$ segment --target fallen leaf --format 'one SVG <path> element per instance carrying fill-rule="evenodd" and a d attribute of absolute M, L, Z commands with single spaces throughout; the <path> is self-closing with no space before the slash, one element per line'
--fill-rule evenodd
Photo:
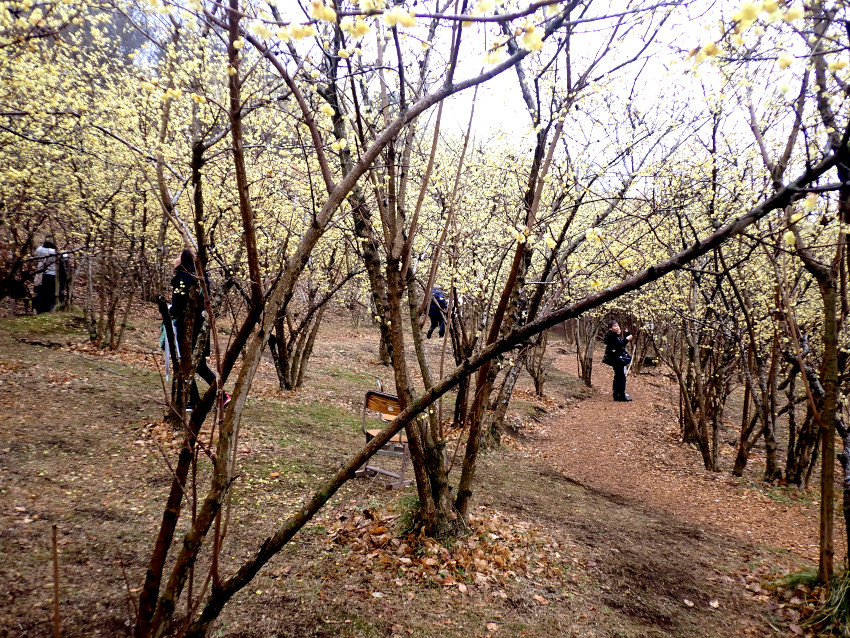
<path fill-rule="evenodd" d="M 280 475 L 280 473 L 278 472 L 273 472 L 268 475 L 272 478 L 278 478 Z"/>
<path fill-rule="evenodd" d="M 685 600 L 683 601 L 686 606 L 690 608 L 694 607 L 694 603 L 691 601 L 687 599 L 683 599 Z"/>
<path fill-rule="evenodd" d="M 534 595 L 533 598 L 540 603 L 545 605 L 549 604 L 549 601 L 542 596 L 538 595 Z"/>
<path fill-rule="evenodd" d="M 793 623 L 790 623 L 788 627 L 790 631 L 796 635 L 800 636 L 804 635 L 804 631 L 797 625 Z"/>
<path fill-rule="evenodd" d="M 379 591 L 372 592 L 372 597 L 379 598 L 387 597 L 385 596 L 387 595 Z"/>
<path fill-rule="evenodd" d="M 712 600 L 708 603 L 711 607 L 716 609 L 719 608 L 720 604 L 718 600 Z"/>
<path fill-rule="evenodd" d="M 497 623 L 493 622 L 490 622 L 486 623 L 486 629 L 489 631 L 498 631 L 500 627 Z"/>
<path fill-rule="evenodd" d="M 468 592 L 468 587 L 463 583 L 458 582 L 460 583 L 457 583 L 458 587 L 458 590 L 463 594 L 467 594 Z"/>

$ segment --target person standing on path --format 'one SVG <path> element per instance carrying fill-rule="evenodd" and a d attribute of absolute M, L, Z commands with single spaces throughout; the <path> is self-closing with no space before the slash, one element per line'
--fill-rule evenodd
<path fill-rule="evenodd" d="M 634 337 L 627 331 L 622 331 L 617 320 L 611 320 L 608 325 L 609 330 L 604 339 L 606 346 L 604 361 L 613 367 L 614 374 L 613 385 L 613 401 L 633 401 L 626 392 L 626 378 L 625 369 L 631 358 L 626 351 L 626 346 Z"/>
<path fill-rule="evenodd" d="M 34 303 L 37 314 L 49 312 L 54 306 L 56 302 L 57 251 L 51 235 L 46 235 L 42 245 L 34 250 L 35 257 L 40 259 L 38 267 L 38 273 L 40 280 L 36 287 L 36 296 Z"/>
<path fill-rule="evenodd" d="M 182 343 L 187 329 L 187 314 L 190 297 L 193 291 L 197 291 L 194 320 L 192 326 L 191 347 L 187 355 L 191 356 L 201 332 L 204 321 L 204 290 L 209 291 L 209 283 L 205 276 L 202 283 L 196 272 L 194 252 L 190 249 L 184 249 L 174 263 L 175 273 L 171 281 L 172 291 L 171 315 L 175 322 L 177 343 Z M 216 380 L 215 373 L 208 367 L 207 358 L 210 354 L 210 342 L 208 334 L 201 357 L 195 371 L 211 386 Z M 191 382 L 188 409 L 192 409 L 201 401 L 194 377 Z M 224 392 L 224 406 L 230 401 L 230 395 Z"/>

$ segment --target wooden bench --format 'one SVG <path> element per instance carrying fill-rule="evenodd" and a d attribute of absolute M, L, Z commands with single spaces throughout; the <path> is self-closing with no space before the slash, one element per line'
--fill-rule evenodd
<path fill-rule="evenodd" d="M 405 479 L 405 473 L 410 456 L 406 433 L 402 430 L 391 438 L 376 454 L 401 459 L 401 469 L 399 473 L 392 472 L 383 468 L 371 465 L 367 462 L 355 472 L 355 477 L 373 477 L 379 474 L 386 476 L 393 480 L 386 483 L 387 489 L 403 488 L 412 484 L 412 479 Z M 382 431 L 381 427 L 367 427 L 367 412 L 376 413 L 381 422 L 385 424 L 392 423 L 401 411 L 400 403 L 396 396 L 376 391 L 366 392 L 362 414 L 361 428 L 365 435 L 367 443 Z"/>

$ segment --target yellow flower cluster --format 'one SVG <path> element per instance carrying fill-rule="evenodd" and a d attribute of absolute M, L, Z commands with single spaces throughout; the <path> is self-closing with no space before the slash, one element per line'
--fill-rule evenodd
<path fill-rule="evenodd" d="M 293 24 L 286 27 L 281 27 L 277 32 L 278 37 L 282 40 L 287 41 L 293 40 L 298 41 L 308 37 L 315 36 L 318 34 L 315 28 L 312 24 L 305 25 Z"/>
<path fill-rule="evenodd" d="M 518 229 L 509 226 L 508 230 L 508 234 L 514 238 L 517 243 L 522 244 L 526 242 L 529 232 L 528 228 L 522 227 Z"/>
<path fill-rule="evenodd" d="M 382 10 L 385 5 L 385 0 L 359 0 L 359 3 L 355 0 L 355 4 L 359 4 L 360 8 L 364 11 L 373 11 Z"/>
<path fill-rule="evenodd" d="M 781 19 L 789 23 L 803 17 L 803 10 L 799 7 L 791 7 L 783 11 L 778 0 L 766 0 L 763 2 L 756 2 L 747 0 L 732 17 L 732 21 L 736 22 L 735 30 L 738 34 L 747 29 L 758 19 L 759 15 L 763 12 L 767 14 L 766 22 L 770 23 Z"/>
<path fill-rule="evenodd" d="M 391 10 L 384 13 L 383 19 L 386 24 L 391 27 L 398 25 L 409 28 L 415 26 L 415 15 L 400 6 L 394 6 Z"/>
<path fill-rule="evenodd" d="M 601 242 L 604 238 L 604 235 L 598 228 L 592 227 L 586 231 L 586 238 L 593 241 Z"/>
<path fill-rule="evenodd" d="M 474 16 L 483 16 L 493 12 L 496 8 L 496 4 L 495 0 L 478 0 L 478 1 L 470 13 Z"/>
<path fill-rule="evenodd" d="M 332 7 L 325 4 L 320 0 L 311 0 L 310 7 L 310 16 L 316 19 L 328 22 L 336 22 L 336 12 Z"/>
<path fill-rule="evenodd" d="M 273 32 L 271 28 L 266 24 L 261 22 L 255 22 L 251 24 L 250 31 L 262 39 L 269 39 L 273 36 Z"/>
<path fill-rule="evenodd" d="M 357 18 L 356 21 L 350 17 L 346 17 L 341 21 L 340 26 L 341 28 L 355 38 L 361 38 L 369 33 L 371 29 L 369 25 L 361 18 Z"/>
<path fill-rule="evenodd" d="M 340 139 L 338 139 L 331 144 L 331 149 L 338 151 L 347 147 L 347 141 L 344 137 Z"/>
<path fill-rule="evenodd" d="M 519 43 L 522 48 L 529 51 L 540 51 L 543 47 L 543 41 L 544 31 L 542 28 L 531 25 L 522 30 L 522 34 L 519 39 Z"/>
<path fill-rule="evenodd" d="M 802 207 L 805 211 L 811 211 L 815 209 L 817 205 L 818 201 L 818 197 L 816 193 L 811 193 L 803 200 Z"/>

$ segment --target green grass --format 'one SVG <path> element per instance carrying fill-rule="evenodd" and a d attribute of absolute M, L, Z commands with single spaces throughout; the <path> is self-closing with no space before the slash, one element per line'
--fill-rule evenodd
<path fill-rule="evenodd" d="M 307 428 L 328 431 L 335 431 L 341 428 L 358 431 L 360 427 L 360 419 L 349 411 L 342 408 L 319 401 L 313 401 L 296 406 L 288 405 L 280 406 L 280 412 L 283 422 L 301 428 Z"/>
<path fill-rule="evenodd" d="M 370 389 L 375 389 L 376 384 L 374 375 L 367 373 L 353 371 L 334 366 L 329 369 L 324 373 L 328 376 L 340 378 L 345 381 L 356 384 L 361 385 Z"/>
<path fill-rule="evenodd" d="M 87 335 L 83 316 L 81 310 L 75 308 L 66 312 L 52 312 L 39 315 L 32 315 L 8 318 L 0 320 L 0 330 L 7 332 L 15 336 L 25 335 L 30 336 L 83 336 Z"/>
<path fill-rule="evenodd" d="M 829 587 L 826 600 L 803 625 L 809 628 L 815 627 L 826 630 L 833 628 L 837 629 L 842 636 L 850 635 L 850 571 L 844 570 L 835 576 L 832 580 Z"/>
<path fill-rule="evenodd" d="M 360 417 L 345 409 L 322 401 L 311 401 L 298 404 L 284 404 L 275 400 L 262 398 L 250 401 L 245 412 L 246 418 L 257 425 L 271 429 L 280 438 L 280 442 L 287 445 L 292 444 L 311 443 L 314 437 L 325 437 L 329 434 L 345 430 L 352 432 L 360 432 Z"/>
<path fill-rule="evenodd" d="M 798 503 L 802 503 L 808 505 L 815 505 L 816 493 L 795 487 L 779 487 L 768 485 L 760 481 L 748 481 L 746 486 L 763 494 L 779 504 L 788 505 Z"/>
<path fill-rule="evenodd" d="M 813 586 L 818 583 L 817 571 L 813 568 L 807 568 L 798 572 L 794 572 L 789 574 L 776 582 L 775 585 L 794 590 L 799 584 L 803 584 L 807 586 Z"/>

